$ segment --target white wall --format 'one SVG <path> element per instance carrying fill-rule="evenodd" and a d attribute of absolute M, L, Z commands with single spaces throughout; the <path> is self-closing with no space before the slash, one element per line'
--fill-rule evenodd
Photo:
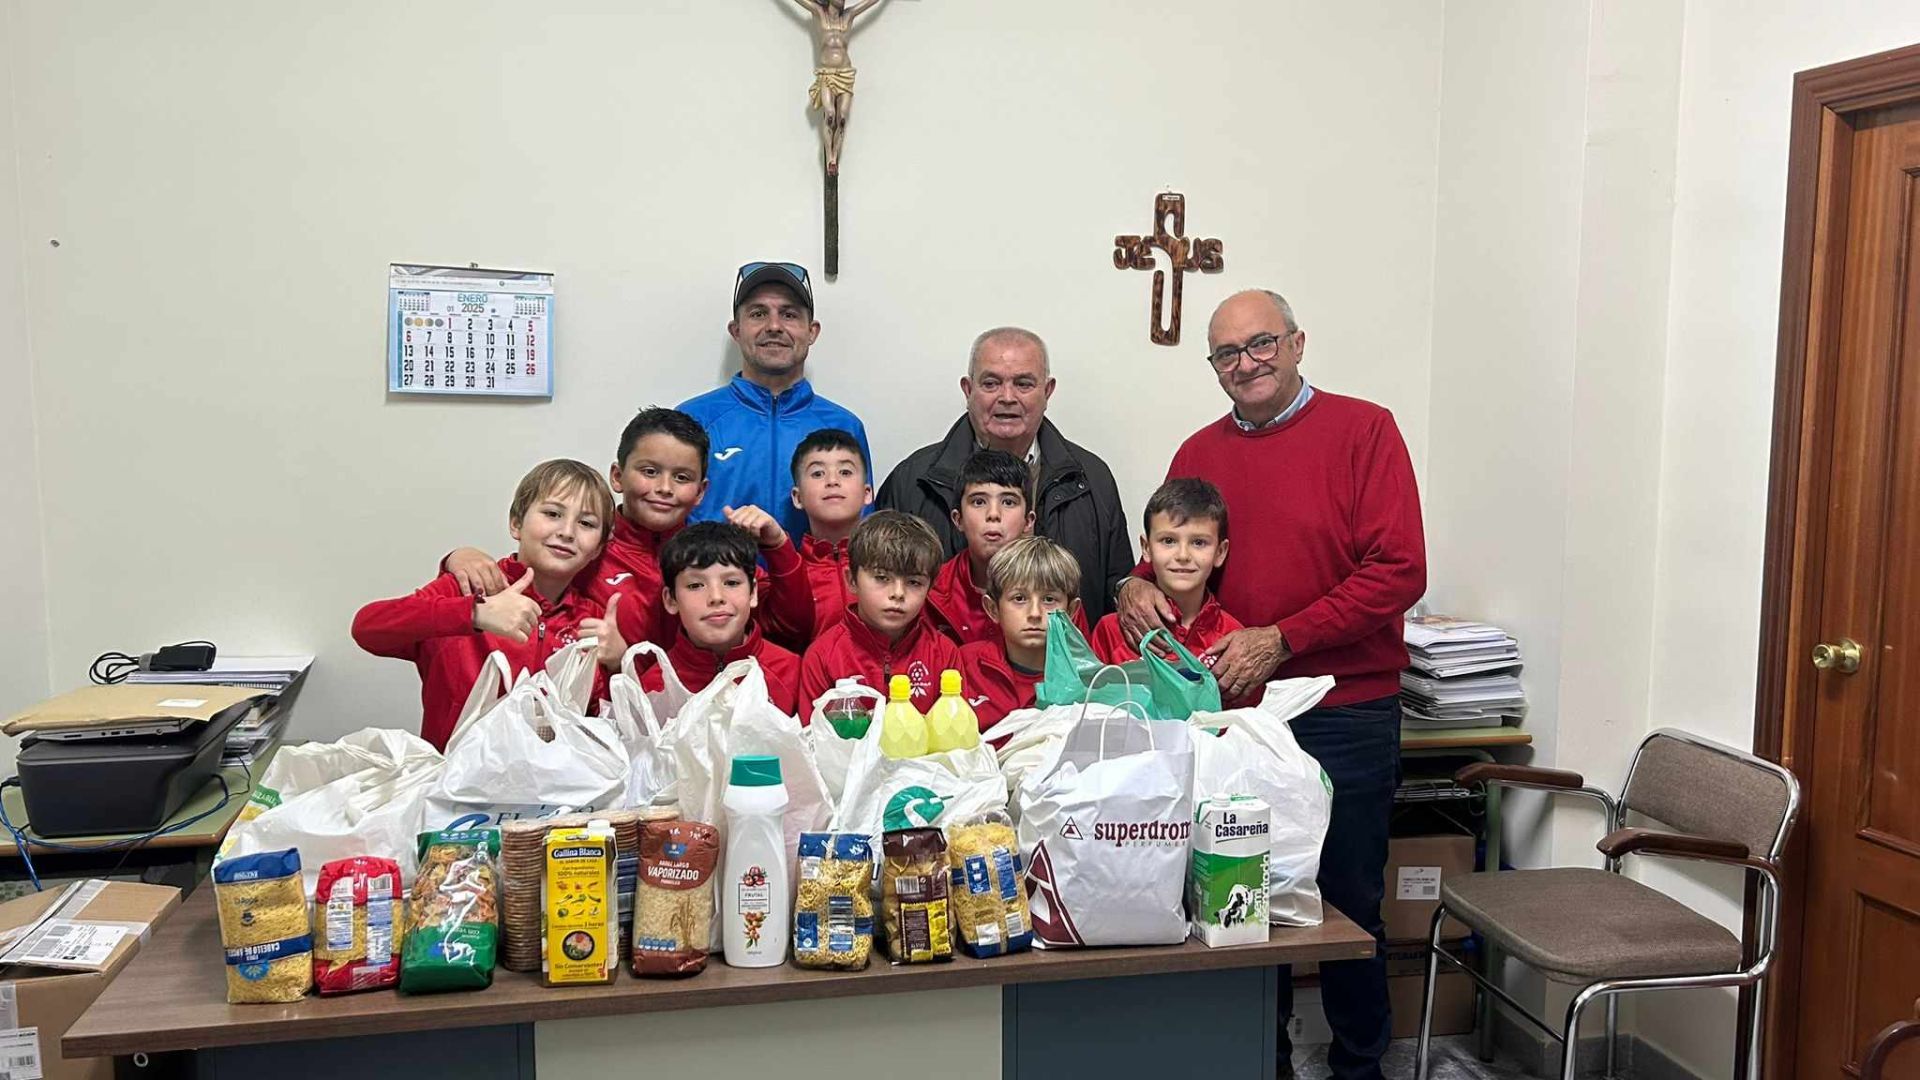
<path fill-rule="evenodd" d="M 1751 745 L 1766 491 L 1784 216 L 1791 81 L 1797 71 L 1920 42 L 1920 7 L 1897 0 L 1849 0 L 1753 5 L 1724 0 L 1690 0 L 1687 6 L 1678 127 L 1678 168 L 1660 489 L 1660 516 L 1649 723 L 1684 727 L 1744 748 Z M 1704 1076 L 1731 1075 L 1726 1051 L 1735 1023 L 1730 996 L 1693 994 L 1639 1012 L 1640 1030 Z M 1738 917 L 1739 889 L 1733 874 L 1659 874 L 1657 882 L 1733 926 Z"/>
<path fill-rule="evenodd" d="M 8 613 L 7 647 L 0 649 L 0 717 L 32 704 L 48 693 L 47 610 L 35 420 L 34 370 L 30 361 L 27 306 L 14 91 L 14 54 L 7 44 L 17 40 L 18 16 L 12 9 L 0 5 L 0 384 L 8 389 L 0 395 L 0 505 L 8 508 L 0 521 L 0 610 Z M 15 748 L 11 739 L 0 739 L 0 775 L 10 775 Z"/>
<path fill-rule="evenodd" d="M 298 718 L 307 736 L 413 721 L 417 681 L 406 666 L 359 655 L 345 633 L 359 603 L 417 586 L 449 545 L 505 545 L 504 507 L 514 481 L 535 460 L 560 453 L 604 463 L 625 414 L 711 387 L 732 363 L 723 329 L 734 266 L 750 258 L 797 256 L 819 268 L 818 151 L 803 110 L 812 57 L 804 26 L 779 0 L 692 0 L 640 5 L 358 2 L 294 8 L 217 0 L 157 7 L 17 0 L 12 11 L 29 328 L 34 343 L 54 683 L 73 684 L 99 651 L 205 636 L 234 651 L 315 650 L 321 658 Z M 1105 455 L 1137 508 L 1182 437 L 1226 408 L 1202 360 L 1206 314 L 1234 287 L 1285 289 L 1312 333 L 1315 381 L 1390 405 L 1424 466 L 1440 7 L 1249 0 L 1172 8 L 1159 0 L 948 3 L 890 0 L 853 42 L 861 89 L 844 163 L 842 280 L 821 285 L 817 385 L 864 416 L 883 469 L 951 424 L 966 344 L 985 325 L 1024 322 L 1051 340 L 1061 385 L 1052 414 L 1070 436 Z M 388 401 L 383 391 L 384 267 L 395 259 L 550 269 L 559 275 L 557 397 L 537 404 Z M 1186 340 L 1175 350 L 1146 341 L 1148 275 L 1111 268 L 1112 236 L 1149 227 L 1153 194 L 1169 186 L 1189 194 L 1188 233 L 1224 238 L 1227 273 L 1188 282 Z"/>

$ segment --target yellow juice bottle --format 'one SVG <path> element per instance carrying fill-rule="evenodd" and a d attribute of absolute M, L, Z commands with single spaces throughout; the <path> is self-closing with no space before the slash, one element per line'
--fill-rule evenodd
<path fill-rule="evenodd" d="M 959 670 L 947 669 L 941 674 L 941 694 L 927 715 L 928 740 L 930 752 L 971 749 L 979 745 L 979 725 L 977 716 L 962 694 L 962 678 Z"/>
<path fill-rule="evenodd" d="M 912 688 L 910 679 L 904 675 L 894 675 L 889 683 L 889 699 L 882 714 L 881 723 L 880 749 L 888 758 L 901 759 L 923 756 L 929 750 L 928 729 L 926 719 L 911 702 Z"/>

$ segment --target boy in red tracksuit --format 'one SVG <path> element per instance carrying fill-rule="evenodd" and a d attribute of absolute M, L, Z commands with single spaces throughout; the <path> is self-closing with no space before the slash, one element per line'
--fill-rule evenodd
<path fill-rule="evenodd" d="M 1211 576 L 1225 564 L 1228 554 L 1228 509 L 1220 492 L 1210 481 L 1194 478 L 1169 479 L 1150 498 L 1143 515 L 1142 549 L 1158 587 L 1168 596 L 1179 614 L 1179 624 L 1169 630 L 1172 637 L 1211 667 L 1215 658 L 1204 656 L 1208 647 L 1243 625 L 1223 608 L 1208 586 Z M 1102 662 L 1119 664 L 1140 658 L 1139 653 L 1128 645 L 1117 614 L 1108 614 L 1097 625 L 1089 643 Z"/>
<path fill-rule="evenodd" d="M 875 497 L 859 441 L 851 433 L 838 429 L 820 429 L 809 434 L 796 448 L 790 465 L 793 481 L 791 500 L 808 517 L 808 531 L 800 539 L 799 551 L 810 589 L 814 615 L 812 634 L 815 638 L 843 618 L 852 599 L 847 585 L 846 556 L 848 540 Z"/>
<path fill-rule="evenodd" d="M 688 526 L 661 545 L 659 565 L 662 575 L 671 583 L 663 596 L 666 609 L 677 617 L 681 629 L 667 653 L 676 674 L 689 691 L 700 692 L 729 664 L 750 657 L 758 661 L 765 677 L 770 700 L 785 713 L 796 713 L 800 657 L 766 639 L 752 616 L 759 599 L 756 588 L 757 551 L 754 535 L 741 526 L 720 522 L 702 522 Z M 664 675 L 657 663 L 641 674 L 642 688 L 656 692 L 664 688 Z"/>
<path fill-rule="evenodd" d="M 950 518 L 965 539 L 965 547 L 941 568 L 929 593 L 928 606 L 937 624 L 960 644 L 1000 639 L 1000 629 L 988 615 L 985 588 L 988 562 L 1008 543 L 1031 532 L 1035 519 L 1030 495 L 1031 474 L 1026 464 L 1005 450 L 985 449 L 973 453 L 964 464 L 959 479 L 959 501 Z"/>
<path fill-rule="evenodd" d="M 1008 543 L 988 564 L 988 611 L 1001 635 L 999 640 L 974 642 L 961 647 L 963 691 L 985 731 L 1015 710 L 1034 707 L 1036 687 L 1044 675 L 1049 617 L 1056 610 L 1079 616 L 1080 568 L 1071 552 L 1045 537 L 1025 537 Z"/>
<path fill-rule="evenodd" d="M 811 711 L 809 707 L 841 678 L 857 676 L 867 686 L 885 691 L 893 675 L 907 675 L 913 685 L 913 704 L 924 713 L 938 697 L 940 672 L 959 665 L 959 648 L 931 624 L 923 610 L 929 585 L 944 553 L 939 538 L 923 520 L 901 511 L 879 511 L 861 522 L 848 542 L 847 581 L 855 598 L 845 618 L 819 636 L 804 654 L 801 667 L 800 703 L 803 720 Z"/>
<path fill-rule="evenodd" d="M 515 671 L 540 669 L 557 650 L 587 636 L 601 641 L 593 700 L 603 696 L 605 669 L 618 664 L 620 649 L 608 615 L 619 618 L 617 596 L 606 609 L 585 591 L 580 575 L 600 553 L 607 524 L 614 512 L 611 496 L 596 470 L 578 461 L 556 460 L 537 465 L 519 484 L 509 510 L 510 530 L 520 547 L 517 556 L 500 560 L 496 570 L 511 583 L 492 596 L 466 595 L 448 572 L 410 595 L 366 604 L 353 619 L 352 636 L 369 653 L 414 661 L 422 677 L 422 737 L 442 750 L 489 652 L 502 651 Z"/>
<path fill-rule="evenodd" d="M 623 643 L 649 641 L 667 648 L 681 625 L 664 607 L 664 583 L 659 565 L 659 547 L 682 528 L 707 491 L 708 435 L 695 419 L 677 410 L 654 407 L 639 411 L 623 429 L 609 479 L 621 503 L 605 548 L 582 580 L 590 597 L 605 605 L 614 593 L 626 593 L 629 601 L 619 609 L 617 621 Z M 754 531 L 768 566 L 759 572 L 756 591 L 762 601 L 755 614 L 763 629 L 776 640 L 798 648 L 811 637 L 811 599 L 800 558 L 782 529 L 757 507 L 726 508 L 727 518 Z M 495 593 L 506 584 L 493 570 L 492 556 L 476 548 L 461 548 L 447 557 L 444 568 L 459 580 L 463 591 Z"/>

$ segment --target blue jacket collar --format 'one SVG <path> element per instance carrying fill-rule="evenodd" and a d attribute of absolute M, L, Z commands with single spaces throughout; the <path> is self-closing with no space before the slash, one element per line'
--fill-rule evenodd
<path fill-rule="evenodd" d="M 806 406 L 813 400 L 814 396 L 809 380 L 803 378 L 776 397 L 764 387 L 737 373 L 731 379 L 730 386 L 735 397 L 744 405 L 757 412 L 769 413 L 776 407 L 784 413 Z"/>

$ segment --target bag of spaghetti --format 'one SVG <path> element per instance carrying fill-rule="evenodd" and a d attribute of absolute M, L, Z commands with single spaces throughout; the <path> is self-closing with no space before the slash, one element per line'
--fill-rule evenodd
<path fill-rule="evenodd" d="M 213 870 L 215 897 L 226 964 L 227 998 L 229 1003 L 281 1003 L 299 1001 L 313 985 L 312 942 L 298 851 L 290 849 L 239 856 L 221 861 Z"/>
<path fill-rule="evenodd" d="M 950 906 L 962 950 L 971 957 L 989 957 L 1030 949 L 1033 938 L 1026 886 L 1026 875 L 1013 825 L 1005 812 L 993 811 L 946 828 L 948 862 L 951 869 Z"/>

